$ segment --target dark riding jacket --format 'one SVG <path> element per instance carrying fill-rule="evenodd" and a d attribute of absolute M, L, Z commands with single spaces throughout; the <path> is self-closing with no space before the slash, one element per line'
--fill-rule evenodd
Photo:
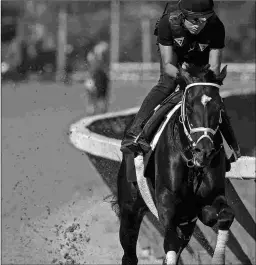
<path fill-rule="evenodd" d="M 182 64 L 183 62 L 192 63 L 196 65 L 204 65 L 208 63 L 209 57 L 209 53 L 211 49 L 221 49 L 225 47 L 225 29 L 223 24 L 220 20 L 216 14 L 209 18 L 205 26 L 202 30 L 198 35 L 194 35 L 189 32 L 184 26 L 184 16 L 179 9 L 177 5 L 171 5 L 164 13 L 159 21 L 157 22 L 154 34 L 157 36 L 157 44 L 159 43 L 164 46 L 172 46 L 178 58 L 178 63 Z"/>

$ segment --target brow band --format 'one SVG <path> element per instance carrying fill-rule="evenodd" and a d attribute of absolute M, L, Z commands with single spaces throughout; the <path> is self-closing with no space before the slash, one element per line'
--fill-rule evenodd
<path fill-rule="evenodd" d="M 213 86 L 218 88 L 221 89 L 221 86 L 217 84 L 213 83 L 203 82 L 196 82 L 198 83 L 193 83 L 186 86 L 185 90 L 186 90 L 191 87 L 194 86 L 200 85 Z"/>

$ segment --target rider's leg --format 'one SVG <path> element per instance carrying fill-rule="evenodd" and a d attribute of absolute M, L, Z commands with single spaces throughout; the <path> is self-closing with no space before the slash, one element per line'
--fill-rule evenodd
<path fill-rule="evenodd" d="M 234 152 L 234 156 L 232 155 L 230 159 L 230 161 L 231 163 L 236 161 L 240 156 L 241 158 L 240 148 L 231 124 L 230 122 L 230 118 L 228 116 L 224 105 L 224 110 L 222 113 L 222 122 L 220 126 L 220 130 L 228 144 L 230 145 Z"/>
<path fill-rule="evenodd" d="M 175 79 L 168 76 L 161 71 L 160 79 L 157 85 L 152 89 L 144 100 L 141 107 L 134 120 L 130 127 L 126 132 L 125 136 L 121 144 L 121 151 L 127 153 L 131 153 L 142 150 L 139 148 L 142 148 L 145 152 L 150 150 L 150 146 L 145 139 L 144 140 L 142 136 L 137 142 L 137 138 L 140 134 L 142 130 L 142 124 L 144 120 L 148 117 L 155 107 L 161 103 L 164 99 L 174 91 L 175 87 Z M 162 71 L 162 66 L 161 69 Z"/>

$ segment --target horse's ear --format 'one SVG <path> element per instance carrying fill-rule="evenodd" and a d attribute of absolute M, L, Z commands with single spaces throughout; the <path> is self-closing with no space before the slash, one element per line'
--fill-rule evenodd
<path fill-rule="evenodd" d="M 187 83 L 185 84 L 190 84 L 192 82 L 189 72 L 188 73 L 189 65 L 186 63 L 181 64 L 183 65 L 179 65 L 178 69 L 180 74 L 183 78 L 183 80 Z"/>
<path fill-rule="evenodd" d="M 209 69 L 211 65 L 210 64 L 206 64 L 203 68 L 202 70 L 205 72 L 207 72 Z"/>
<path fill-rule="evenodd" d="M 221 73 L 217 76 L 217 80 L 222 84 L 224 79 L 226 78 L 227 72 L 227 65 L 225 65 L 221 71 Z"/>

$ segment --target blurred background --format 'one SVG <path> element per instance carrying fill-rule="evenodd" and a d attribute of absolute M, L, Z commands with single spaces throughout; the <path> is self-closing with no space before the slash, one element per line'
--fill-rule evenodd
<path fill-rule="evenodd" d="M 107 195 L 109 191 L 103 191 L 106 185 L 112 190 L 119 164 L 112 161 L 96 158 L 89 158 L 69 144 L 69 126 L 81 117 L 112 111 L 116 111 L 139 106 L 147 93 L 156 83 L 159 77 L 159 67 L 155 36 L 153 34 L 155 23 L 162 13 L 167 1 L 103 0 L 81 1 L 1 0 L 1 85 L 2 155 L 2 232 L 3 236 L 2 249 L 4 263 L 39 264 L 64 262 L 67 256 L 59 250 L 66 244 L 65 238 L 52 232 L 54 225 L 59 225 L 63 220 L 69 224 L 77 218 L 81 225 L 87 225 L 84 213 L 88 213 L 88 221 L 93 211 L 103 214 L 90 223 L 90 243 L 85 239 L 74 244 L 83 251 L 73 255 L 76 264 L 98 264 L 102 263 L 119 264 L 121 251 L 117 236 L 118 223 L 114 223 L 110 208 L 102 211 L 106 204 L 98 212 L 98 205 L 102 205 L 102 194 Z M 228 64 L 228 74 L 222 89 L 229 97 L 224 101 L 241 147 L 242 156 L 256 156 L 255 135 L 255 1 L 235 1 L 215 1 L 215 9 L 226 28 L 226 46 L 224 50 L 224 64 Z M 242 179 L 233 182 L 238 194 L 232 202 L 237 212 L 238 223 L 234 224 L 233 236 L 230 242 L 231 264 L 255 264 L 255 202 L 255 185 Z M 97 122 L 97 133 L 103 134 L 117 128 L 111 136 L 118 139 L 122 138 L 125 118 L 119 123 L 112 119 Z M 207 244 L 202 241 L 199 250 L 206 254 Z M 83 253 L 84 249 L 92 255 L 90 260 Z M 90 202 L 93 194 L 99 203 Z M 114 236 L 116 238 L 111 246 L 109 239 Z M 193 245 L 194 251 L 197 256 L 197 246 Z M 95 167 L 101 175 L 96 174 Z M 207 236 L 209 241 L 214 237 Z M 117 256 L 114 262 L 112 255 Z M 70 209 L 75 212 L 70 215 Z M 233 262 L 234 258 L 240 262 Z"/>
<path fill-rule="evenodd" d="M 100 112 L 106 112 L 109 107 L 109 100 L 117 98 L 113 93 L 116 87 L 130 87 L 134 85 L 137 89 L 142 86 L 142 93 L 151 88 L 158 79 L 159 70 L 157 50 L 155 45 L 156 39 L 153 34 L 155 23 L 163 12 L 166 1 L 120 1 L 116 0 L 102 1 L 47 1 L 41 0 L 35 1 L 31 0 L 17 1 L 1 1 L 1 61 L 2 83 L 11 82 L 19 83 L 23 81 L 57 82 L 69 85 L 83 84 L 84 94 L 79 96 L 87 107 L 87 114 L 94 114 Z M 223 22 L 226 28 L 226 43 L 223 62 L 230 64 L 228 69 L 233 80 L 244 82 L 255 79 L 255 1 L 215 1 L 215 10 Z M 139 104 L 137 100 L 133 105 Z M 170 1 L 174 3 L 178 1 Z"/>
<path fill-rule="evenodd" d="M 94 50 L 96 45 L 103 44 L 98 49 L 100 60 L 105 63 L 105 71 L 111 63 L 136 62 L 152 63 L 158 61 L 153 32 L 156 21 L 163 11 L 166 1 L 102 1 L 44 1 L 20 0 L 18 1 L 1 1 L 1 28 L 2 79 L 26 79 L 30 73 L 37 73 L 41 75 L 41 79 L 55 79 L 55 73 L 60 74 L 59 79 L 64 78 L 67 82 L 71 74 L 78 74 L 72 78 L 79 79 L 79 72 L 85 71 L 89 61 L 88 54 Z M 255 1 L 215 1 L 215 7 L 216 11 L 226 27 L 226 46 L 224 54 L 224 62 L 235 63 L 251 63 L 255 61 Z"/>

